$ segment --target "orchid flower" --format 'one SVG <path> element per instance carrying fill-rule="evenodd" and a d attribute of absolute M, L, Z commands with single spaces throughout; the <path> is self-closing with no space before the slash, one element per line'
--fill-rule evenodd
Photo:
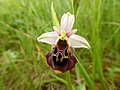
<path fill-rule="evenodd" d="M 49 52 L 46 56 L 47 62 L 50 67 L 54 70 L 59 70 L 57 71 L 65 72 L 73 68 L 75 65 L 77 61 L 75 56 L 73 55 L 74 49 L 75 48 L 88 48 L 89 50 L 90 46 L 88 42 L 87 41 L 87 40 L 80 36 L 75 34 L 77 30 L 78 29 L 73 29 L 72 31 L 72 29 L 75 19 L 74 15 L 72 15 L 72 14 L 68 12 L 69 13 L 64 14 L 61 19 L 60 27 L 53 26 L 54 31 L 52 32 L 48 32 L 43 34 L 36 39 L 40 42 L 42 42 L 47 43 L 52 45 L 52 51 Z"/>

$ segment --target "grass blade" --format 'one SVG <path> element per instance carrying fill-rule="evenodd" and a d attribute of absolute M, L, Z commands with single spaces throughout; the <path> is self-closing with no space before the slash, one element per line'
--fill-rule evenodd
<path fill-rule="evenodd" d="M 93 82 L 84 68 L 79 61 L 79 57 L 77 55 L 76 53 L 76 55 L 78 58 L 77 59 L 77 64 L 76 64 L 79 69 L 80 72 L 84 78 L 88 85 L 92 90 L 95 90 L 95 87 Z"/>

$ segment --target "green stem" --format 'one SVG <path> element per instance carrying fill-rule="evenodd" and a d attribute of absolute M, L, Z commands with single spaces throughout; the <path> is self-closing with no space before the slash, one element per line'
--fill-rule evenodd
<path fill-rule="evenodd" d="M 70 71 L 67 71 L 66 74 L 67 83 L 68 87 L 68 90 L 73 90 L 71 79 Z"/>

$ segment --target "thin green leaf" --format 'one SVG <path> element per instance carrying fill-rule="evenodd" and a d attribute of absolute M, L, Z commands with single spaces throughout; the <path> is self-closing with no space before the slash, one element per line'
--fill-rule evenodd
<path fill-rule="evenodd" d="M 69 72 L 68 70 L 66 73 L 67 84 L 68 86 L 68 90 L 73 90 L 73 86 L 71 80 L 70 70 Z"/>
<path fill-rule="evenodd" d="M 53 23 L 54 26 L 60 27 L 58 19 L 55 11 L 53 5 L 53 1 L 51 4 L 51 11 Z"/>
<path fill-rule="evenodd" d="M 57 75 L 51 74 L 51 76 L 52 76 L 66 85 L 67 85 L 67 81 L 66 81 L 62 78 L 58 77 Z"/>
<path fill-rule="evenodd" d="M 76 66 L 78 67 L 80 72 L 84 78 L 88 85 L 92 90 L 95 90 L 95 87 L 93 82 L 84 68 L 79 61 L 79 59 L 77 59 L 77 63 L 78 62 Z M 77 54 L 76 55 L 77 57 Z"/>

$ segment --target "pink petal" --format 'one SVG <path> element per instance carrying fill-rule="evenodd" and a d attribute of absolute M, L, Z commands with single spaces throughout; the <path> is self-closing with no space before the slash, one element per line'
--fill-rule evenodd
<path fill-rule="evenodd" d="M 74 19 L 75 21 L 74 15 L 70 15 L 69 17 L 68 15 L 68 19 L 67 23 L 65 31 L 66 29 L 66 32 L 70 32 L 72 29 L 74 23 Z"/>
<path fill-rule="evenodd" d="M 77 32 L 77 29 L 73 29 L 75 30 L 71 30 L 68 34 L 67 32 L 67 36 L 68 38 L 73 34 Z"/>
<path fill-rule="evenodd" d="M 60 30 L 55 26 L 53 26 L 54 31 L 59 35 L 60 35 Z"/>
<path fill-rule="evenodd" d="M 65 30 L 66 28 L 68 15 L 66 14 L 64 14 L 61 19 L 61 26 L 60 30 Z"/>

